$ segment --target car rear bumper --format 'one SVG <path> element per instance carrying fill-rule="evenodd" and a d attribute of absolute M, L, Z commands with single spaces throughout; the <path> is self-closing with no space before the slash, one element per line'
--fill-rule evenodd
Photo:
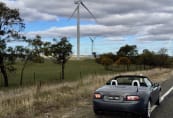
<path fill-rule="evenodd" d="M 127 112 L 141 115 L 142 114 L 145 112 L 146 108 L 143 102 L 141 101 L 133 101 L 117 102 L 105 102 L 104 100 L 100 99 L 94 99 L 93 102 L 93 107 L 95 111 L 100 111 L 115 112 Z"/>

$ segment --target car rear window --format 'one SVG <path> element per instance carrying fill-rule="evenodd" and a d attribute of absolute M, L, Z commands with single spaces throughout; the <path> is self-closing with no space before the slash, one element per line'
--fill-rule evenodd
<path fill-rule="evenodd" d="M 138 77 L 134 76 L 121 76 L 119 77 L 114 78 L 107 82 L 107 85 L 110 85 L 112 80 L 117 80 L 119 86 L 120 85 L 132 85 L 132 81 L 134 80 L 138 80 L 140 84 L 140 86 L 147 86 L 144 79 L 146 78 L 140 77 L 136 76 Z"/>

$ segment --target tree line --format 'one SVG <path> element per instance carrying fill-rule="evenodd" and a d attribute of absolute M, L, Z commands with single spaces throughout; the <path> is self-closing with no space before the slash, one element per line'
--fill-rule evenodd
<path fill-rule="evenodd" d="M 151 51 L 147 49 L 144 49 L 141 54 L 138 53 L 137 46 L 135 45 L 127 45 L 120 47 L 120 49 L 115 53 L 117 54 L 112 53 L 108 53 L 102 54 L 98 56 L 97 55 L 96 62 L 103 65 L 107 69 L 109 69 L 110 66 L 122 65 L 126 66 L 127 70 L 128 70 L 130 65 L 142 65 L 144 70 L 147 66 L 154 67 L 161 67 L 159 68 L 166 67 L 171 67 L 171 66 L 173 63 L 173 59 L 172 57 L 168 55 L 167 50 L 168 49 L 162 48 L 157 52 Z"/>

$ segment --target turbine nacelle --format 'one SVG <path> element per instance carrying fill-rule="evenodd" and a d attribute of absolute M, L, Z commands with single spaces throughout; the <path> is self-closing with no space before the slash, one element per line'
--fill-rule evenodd
<path fill-rule="evenodd" d="M 75 0 L 74 3 L 75 4 L 81 4 L 82 1 L 80 0 Z"/>

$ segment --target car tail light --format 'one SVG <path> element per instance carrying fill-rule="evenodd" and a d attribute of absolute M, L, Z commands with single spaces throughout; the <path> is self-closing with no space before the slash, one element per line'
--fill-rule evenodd
<path fill-rule="evenodd" d="M 141 98 L 138 96 L 127 96 L 126 99 L 128 101 L 137 101 Z"/>
<path fill-rule="evenodd" d="M 102 95 L 98 93 L 95 93 L 94 96 L 95 99 L 101 99 L 102 97 Z"/>

